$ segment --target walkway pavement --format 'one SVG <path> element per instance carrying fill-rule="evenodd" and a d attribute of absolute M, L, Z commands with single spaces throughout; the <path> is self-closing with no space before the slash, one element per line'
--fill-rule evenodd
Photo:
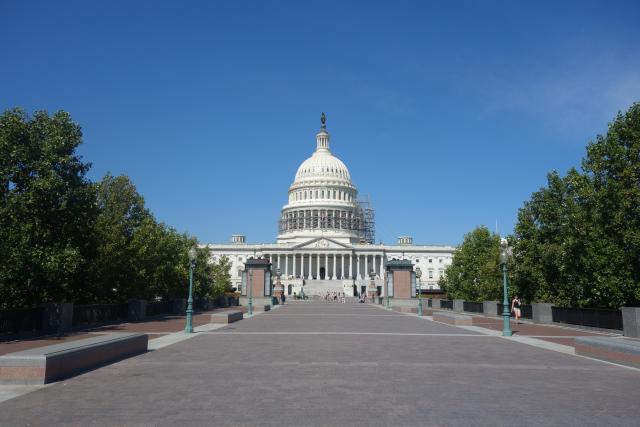
<path fill-rule="evenodd" d="M 638 425 L 640 371 L 519 343 L 515 340 L 484 333 L 484 327 L 459 328 L 363 304 L 304 303 L 292 304 L 216 330 L 203 330 L 191 338 L 1 403 L 0 425 L 283 425 L 308 426 L 511 425 Z"/>

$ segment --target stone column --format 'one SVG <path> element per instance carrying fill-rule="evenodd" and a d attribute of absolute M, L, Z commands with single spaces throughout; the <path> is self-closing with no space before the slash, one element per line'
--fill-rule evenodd
<path fill-rule="evenodd" d="M 288 254 L 285 254 L 285 274 L 284 272 L 285 278 L 287 278 L 289 273 L 288 272 Z"/>
<path fill-rule="evenodd" d="M 333 257 L 333 277 L 332 277 L 335 281 L 336 277 L 337 270 L 336 267 L 336 255 L 334 252 Z"/>
<path fill-rule="evenodd" d="M 369 275 L 369 270 L 368 259 L 369 255 L 367 254 L 364 255 L 365 261 L 365 267 L 364 276 L 366 279 Z"/>
<path fill-rule="evenodd" d="M 320 278 L 320 253 L 318 253 L 317 256 L 316 275 L 316 280 L 319 280 Z"/>
<path fill-rule="evenodd" d="M 293 276 L 295 279 L 296 275 L 296 255 L 294 252 L 292 256 L 293 268 Z"/>
<path fill-rule="evenodd" d="M 378 273 L 377 268 L 377 263 L 376 261 L 377 255 L 374 254 L 373 257 L 373 270 L 375 275 L 379 274 Z"/>
<path fill-rule="evenodd" d="M 362 278 L 360 276 L 360 255 L 357 254 L 355 258 L 356 258 L 356 278 L 358 279 Z"/>
<path fill-rule="evenodd" d="M 344 268 L 345 263 L 344 262 L 345 255 L 343 254 L 341 254 L 341 269 L 340 274 L 341 278 L 343 278 L 345 277 Z"/>

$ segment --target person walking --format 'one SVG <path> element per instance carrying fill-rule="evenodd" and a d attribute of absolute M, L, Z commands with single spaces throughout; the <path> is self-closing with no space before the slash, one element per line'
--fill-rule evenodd
<path fill-rule="evenodd" d="M 519 322 L 521 315 L 521 302 L 518 297 L 517 295 L 513 298 L 511 306 L 511 311 L 515 314 L 516 324 L 519 324 Z"/>

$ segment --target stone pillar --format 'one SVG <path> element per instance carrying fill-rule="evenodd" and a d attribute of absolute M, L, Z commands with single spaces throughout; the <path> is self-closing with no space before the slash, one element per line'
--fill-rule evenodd
<path fill-rule="evenodd" d="M 621 308 L 623 320 L 623 335 L 629 337 L 640 338 L 640 307 L 623 307 Z"/>
<path fill-rule="evenodd" d="M 549 324 L 553 322 L 552 317 L 552 304 L 548 303 L 532 303 L 532 319 L 534 323 Z"/>
<path fill-rule="evenodd" d="M 439 309 L 441 308 L 440 303 L 441 299 L 439 298 L 433 298 L 432 301 L 432 308 L 435 309 Z"/>
<path fill-rule="evenodd" d="M 356 278 L 359 279 L 361 278 L 360 271 L 360 256 L 358 253 L 355 258 L 356 258 Z"/>
<path fill-rule="evenodd" d="M 337 275 L 336 262 L 336 255 L 334 252 L 333 257 L 333 277 L 331 277 L 335 280 L 337 278 L 336 273 Z"/>
<path fill-rule="evenodd" d="M 56 333 L 60 334 L 72 330 L 73 318 L 73 303 L 47 303 L 42 306 L 44 306 L 42 323 L 43 331 L 47 333 Z"/>
<path fill-rule="evenodd" d="M 368 259 L 369 255 L 367 254 L 366 253 L 364 257 L 365 259 L 365 265 L 364 278 L 369 277 L 369 270 Z"/>
<path fill-rule="evenodd" d="M 464 310 L 464 300 L 460 299 L 454 299 L 453 302 L 453 310 L 459 312 L 463 312 Z"/>
<path fill-rule="evenodd" d="M 147 300 L 133 299 L 128 301 L 128 321 L 140 321 L 146 319 L 146 314 Z"/>
<path fill-rule="evenodd" d="M 346 256 L 348 257 L 347 270 L 347 278 L 350 279 L 351 279 L 352 275 L 352 256 L 353 255 L 349 254 Z"/>
<path fill-rule="evenodd" d="M 377 267 L 377 263 L 376 261 L 377 255 L 374 254 L 372 257 L 373 265 L 373 270 L 375 275 L 378 275 Z"/>
<path fill-rule="evenodd" d="M 288 269 L 288 254 L 285 254 L 285 277 L 288 277 L 289 274 Z"/>
<path fill-rule="evenodd" d="M 296 268 L 297 270 L 296 261 L 296 255 L 294 252 L 292 256 L 293 268 L 293 274 L 292 274 L 294 278 L 296 277 L 297 273 Z"/>
<path fill-rule="evenodd" d="M 483 314 L 485 315 L 492 316 L 496 316 L 498 315 L 497 310 L 497 305 L 498 305 L 497 301 L 483 301 Z"/>
<path fill-rule="evenodd" d="M 387 263 L 387 283 L 391 277 L 393 286 L 388 289 L 390 298 L 402 304 L 417 304 L 417 299 L 412 296 L 412 279 L 414 274 L 413 269 L 413 264 L 408 260 L 392 260 Z"/>
<path fill-rule="evenodd" d="M 344 269 L 345 261 L 344 263 L 345 257 L 345 255 L 343 254 L 341 254 L 341 266 L 340 275 L 343 280 L 345 277 L 345 273 Z"/>
<path fill-rule="evenodd" d="M 310 280 L 311 280 L 312 276 L 312 255 L 313 254 L 309 253 L 307 255 L 308 260 L 307 279 Z"/>
<path fill-rule="evenodd" d="M 319 280 L 320 278 L 320 256 L 319 252 L 316 256 L 317 260 L 316 269 L 316 280 Z"/>

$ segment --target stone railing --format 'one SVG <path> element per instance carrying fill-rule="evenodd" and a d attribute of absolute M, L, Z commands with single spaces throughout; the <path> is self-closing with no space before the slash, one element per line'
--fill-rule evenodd
<path fill-rule="evenodd" d="M 619 310 L 614 310 L 583 308 L 565 308 L 555 307 L 549 303 L 533 303 L 523 307 L 523 317 L 531 319 L 534 323 L 543 324 L 562 323 L 580 326 L 589 326 L 623 331 L 624 336 L 640 338 L 640 307 L 623 307 Z M 470 302 L 458 299 L 452 300 L 443 300 L 434 298 L 427 300 L 426 306 L 435 310 L 444 309 L 460 312 L 476 313 L 494 317 L 501 317 L 502 304 L 496 301 Z"/>

